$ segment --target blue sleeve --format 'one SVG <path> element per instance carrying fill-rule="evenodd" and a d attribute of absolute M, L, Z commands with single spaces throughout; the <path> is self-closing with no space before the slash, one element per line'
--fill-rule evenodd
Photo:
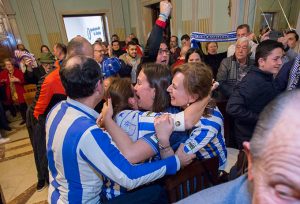
<path fill-rule="evenodd" d="M 84 135 L 80 142 L 80 156 L 99 173 L 104 175 L 123 186 L 129 189 L 132 189 L 138 186 L 155 180 L 165 175 L 175 174 L 177 170 L 180 165 L 177 156 L 171 156 L 166 159 L 158 161 L 152 163 L 148 163 L 137 165 L 130 164 L 117 148 L 115 144 L 111 140 L 108 134 L 97 128 L 90 131 L 90 134 Z"/>

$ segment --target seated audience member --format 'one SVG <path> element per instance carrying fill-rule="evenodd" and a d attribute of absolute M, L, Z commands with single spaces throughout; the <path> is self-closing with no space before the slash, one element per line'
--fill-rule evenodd
<path fill-rule="evenodd" d="M 180 56 L 180 52 L 181 50 L 179 46 L 178 48 L 178 37 L 173 35 L 172 37 L 171 35 L 170 42 L 170 56 L 171 64 L 175 63 L 179 56 Z"/>
<path fill-rule="evenodd" d="M 250 48 L 249 53 L 251 53 L 251 54 L 250 58 L 253 59 L 255 58 L 255 54 L 257 45 L 259 45 L 254 42 L 253 41 L 254 36 L 255 38 L 255 34 L 251 32 L 250 33 L 250 28 L 248 24 L 242 24 L 238 26 L 236 30 L 237 36 L 237 40 L 243 37 L 247 37 L 249 40 L 249 46 Z M 236 44 L 233 44 L 229 46 L 227 52 L 227 57 L 233 56 L 235 53 Z"/>
<path fill-rule="evenodd" d="M 120 48 L 120 42 L 117 40 L 114 41 L 113 40 L 111 44 L 112 48 L 112 54 L 114 57 L 118 57 L 118 58 L 123 54 L 127 52 L 123 50 Z"/>
<path fill-rule="evenodd" d="M 195 48 L 190 48 L 187 52 L 185 56 L 185 63 L 196 62 L 202 62 L 203 57 L 200 50 Z"/>
<path fill-rule="evenodd" d="M 282 92 L 286 90 L 292 90 L 300 88 L 300 84 L 299 80 L 300 76 L 300 54 L 298 54 L 298 55 L 295 59 L 284 64 L 277 75 L 275 80 L 277 85 L 280 92 Z"/>
<path fill-rule="evenodd" d="M 291 30 L 286 33 L 286 37 L 288 38 L 288 42 L 287 42 L 289 47 L 294 50 L 294 51 L 299 53 L 300 52 L 299 41 L 299 37 L 298 33 L 294 30 Z"/>
<path fill-rule="evenodd" d="M 228 101 L 226 109 L 227 113 L 233 117 L 234 121 L 234 136 L 240 149 L 242 148 L 242 142 L 250 140 L 252 135 L 260 113 L 267 104 L 278 95 L 279 92 L 273 78 L 279 71 L 282 64 L 283 48 L 283 44 L 272 40 L 265 40 L 259 44 L 256 51 L 255 62 L 255 66 L 252 66 L 248 73 L 236 87 L 233 92 Z"/>
<path fill-rule="evenodd" d="M 116 147 L 107 133 L 97 127 L 96 120 L 99 114 L 92 109 L 101 101 L 104 94 L 101 70 L 97 62 L 90 58 L 82 56 L 69 57 L 65 65 L 60 71 L 61 80 L 68 96 L 67 100 L 61 102 L 52 109 L 48 116 L 46 124 L 47 146 L 47 154 L 49 162 L 50 180 L 48 202 L 53 203 L 73 202 L 76 203 L 100 203 L 100 195 L 102 188 L 104 176 L 116 182 L 129 189 L 132 189 L 155 180 L 169 174 L 174 174 L 182 167 L 190 163 L 193 157 L 182 152 L 182 148 L 178 151 L 176 156 L 170 157 L 164 160 L 140 165 L 133 165 L 128 162 Z"/>
<path fill-rule="evenodd" d="M 213 75 L 214 79 L 216 79 L 217 73 L 220 66 L 221 61 L 225 58 L 227 57 L 227 52 L 218 53 L 218 43 L 216 42 L 207 42 L 205 45 L 205 46 L 207 53 L 208 54 L 204 55 L 204 62 L 211 67 L 213 71 Z"/>
<path fill-rule="evenodd" d="M 174 69 L 174 68 L 179 66 L 185 63 L 185 57 L 187 53 L 190 48 L 191 47 L 185 46 L 183 46 L 180 52 L 180 55 L 176 62 L 172 65 L 172 69 Z"/>
<path fill-rule="evenodd" d="M 140 158 L 134 162 L 140 162 L 150 158 L 159 152 L 159 147 L 165 147 L 164 150 L 169 150 L 168 153 L 174 153 L 171 147 L 170 136 L 173 130 L 172 125 L 168 135 L 163 135 L 165 138 L 157 140 L 152 127 L 154 116 L 160 116 L 162 113 L 156 114 L 147 113 L 146 117 L 142 117 L 142 113 L 138 111 L 123 111 L 116 115 L 116 120 L 119 126 L 123 128 L 127 132 L 131 139 L 128 143 L 128 138 L 114 123 L 112 119 L 108 120 L 109 116 L 104 122 L 106 128 L 124 155 L 130 155 L 128 159 L 134 161 L 129 158 Z M 197 153 L 200 159 L 212 157 L 211 155 L 219 156 L 220 160 L 220 168 L 223 169 L 225 165 L 227 154 L 223 133 L 223 117 L 219 110 L 211 104 L 209 104 L 210 110 L 206 110 L 204 116 L 200 119 L 201 113 L 194 124 L 189 138 L 185 143 L 184 151 L 188 153 Z M 171 98 L 171 105 L 180 107 L 185 111 L 191 109 L 189 104 L 197 102 L 201 108 L 206 107 L 200 102 L 206 98 L 210 92 L 212 85 L 212 75 L 209 69 L 203 64 L 190 63 L 180 66 L 174 70 L 175 74 L 172 83 L 167 90 L 170 94 Z M 215 153 L 207 154 L 211 151 L 207 147 L 212 145 L 217 149 Z M 171 155 L 165 155 L 165 152 L 159 154 L 164 158 Z M 185 120 L 188 115 L 188 112 L 184 112 Z M 137 131 L 132 130 L 133 127 L 137 127 Z M 173 122 L 171 123 L 176 125 L 179 121 Z M 110 111 L 106 113 L 113 115 Z M 175 118 L 169 114 L 166 115 Z M 131 114 L 131 118 L 127 116 Z M 184 128 L 190 129 L 185 126 Z"/>
<path fill-rule="evenodd" d="M 8 58 L 4 60 L 5 68 L 4 70 L 0 72 L 0 86 L 4 86 L 5 88 L 5 94 L 6 96 L 3 104 L 8 107 L 8 108 L 11 112 L 13 116 L 16 116 L 16 110 L 14 106 L 14 105 L 18 105 L 21 114 L 22 120 L 20 124 L 21 125 L 25 124 L 26 118 L 26 114 L 27 106 L 23 94 L 25 93 L 24 86 L 23 86 L 25 82 L 23 72 L 16 68 L 14 68 L 12 59 Z"/>
<path fill-rule="evenodd" d="M 228 99 L 231 95 L 235 86 L 239 83 L 248 72 L 250 68 L 250 65 L 254 65 L 254 61 L 249 57 L 250 47 L 249 41 L 247 37 L 242 37 L 237 40 L 234 55 L 227 58 L 223 59 L 218 70 L 217 76 L 217 80 L 220 84 L 219 89 L 220 96 L 217 97 L 224 99 Z"/>
<path fill-rule="evenodd" d="M 50 72 L 53 68 L 54 61 L 53 56 L 51 53 L 42 53 L 40 59 L 39 57 L 39 62 L 40 66 L 36 67 L 34 67 L 28 66 L 24 74 L 25 81 L 30 84 L 38 84 L 38 83 L 42 76 L 46 75 L 45 74 Z"/>
<path fill-rule="evenodd" d="M 125 53 L 118 58 L 123 61 L 125 64 L 125 66 L 121 69 L 122 71 L 120 74 L 121 77 L 130 77 L 133 84 L 137 83 L 136 82 L 136 75 L 137 69 L 140 63 L 141 63 L 141 59 L 137 54 L 137 44 L 132 41 L 130 41 L 129 43 L 128 41 L 126 52 L 128 53 Z"/>
<path fill-rule="evenodd" d="M 191 46 L 190 38 L 188 34 L 184 34 L 181 38 L 181 44 L 182 48 L 184 46 L 192 47 Z"/>
<path fill-rule="evenodd" d="M 248 174 L 242 176 L 230 182 L 210 188 L 190 196 L 178 202 L 178 204 L 206 203 L 217 204 L 248 204 L 252 203 L 259 204 L 288 203 L 300 203 L 299 175 L 300 173 L 299 161 L 300 155 L 299 151 L 300 145 L 300 141 L 298 138 L 300 132 L 299 128 L 300 124 L 299 118 L 300 110 L 299 99 L 300 101 L 300 91 L 293 91 L 282 94 L 269 104 L 268 104 L 260 115 L 252 138 L 250 142 L 244 142 L 244 147 L 248 160 Z"/>

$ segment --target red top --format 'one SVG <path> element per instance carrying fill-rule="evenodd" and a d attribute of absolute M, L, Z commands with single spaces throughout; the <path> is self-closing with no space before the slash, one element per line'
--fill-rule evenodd
<path fill-rule="evenodd" d="M 172 70 L 177 67 L 185 63 L 185 60 L 181 59 L 178 59 L 172 66 Z"/>
<path fill-rule="evenodd" d="M 5 86 L 5 90 L 6 98 L 4 102 L 4 104 L 9 105 L 13 103 L 12 97 L 11 94 L 11 89 L 10 84 L 9 73 L 7 69 L 6 69 L 0 72 L 0 86 Z M 25 103 L 24 95 L 25 91 L 23 86 L 25 81 L 24 80 L 24 76 L 22 72 L 18 69 L 14 68 L 13 75 L 15 77 L 19 79 L 21 81 L 19 82 L 14 82 L 15 87 L 18 98 L 18 102 L 21 103 Z"/>

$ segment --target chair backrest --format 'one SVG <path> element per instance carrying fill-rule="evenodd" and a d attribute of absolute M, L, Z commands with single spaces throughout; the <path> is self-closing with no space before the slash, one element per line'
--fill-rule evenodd
<path fill-rule="evenodd" d="M 35 91 L 33 92 L 26 92 L 23 94 L 25 101 L 28 107 L 29 106 L 33 103 L 33 102 L 35 98 L 36 92 Z"/>
<path fill-rule="evenodd" d="M 201 160 L 196 160 L 186 167 L 178 172 L 176 175 L 166 177 L 165 182 L 165 186 L 168 196 L 170 203 L 176 202 L 192 194 L 204 189 L 212 186 L 218 184 L 218 171 L 219 165 L 218 156 L 210 159 L 199 161 Z"/>
<path fill-rule="evenodd" d="M 37 88 L 38 87 L 34 84 L 26 84 L 28 85 L 24 85 L 25 92 L 36 92 Z"/>

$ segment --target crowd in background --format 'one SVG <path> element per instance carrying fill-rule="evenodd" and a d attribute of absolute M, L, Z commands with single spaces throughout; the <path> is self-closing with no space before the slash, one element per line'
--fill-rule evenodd
<path fill-rule="evenodd" d="M 101 200 L 113 200 L 119 197 L 119 203 L 132 197 L 122 197 L 128 190 L 161 177 L 169 172 L 161 170 L 161 164 L 166 161 L 167 168 L 174 174 L 181 167 L 189 164 L 192 158 L 186 155 L 194 155 L 199 159 L 205 159 L 217 156 L 219 160 L 219 171 L 224 170 L 227 163 L 227 146 L 243 150 L 243 143 L 251 140 L 260 113 L 276 96 L 285 91 L 289 91 L 300 87 L 300 55 L 294 50 L 299 42 L 299 36 L 294 29 L 285 32 L 284 36 L 277 39 L 270 39 L 271 31 L 263 30 L 258 41 L 247 24 L 239 25 L 236 30 L 238 40 L 227 48 L 226 52 L 218 53 L 218 42 L 208 42 L 196 49 L 191 47 L 191 40 L 188 33 L 180 37 L 173 35 L 166 39 L 164 29 L 171 10 L 171 3 L 162 0 L 159 17 L 152 30 L 145 47 L 141 46 L 137 38 L 133 32 L 122 41 L 117 34 L 112 35 L 109 43 L 99 39 L 91 45 L 84 38 L 77 36 L 66 45 L 62 43 L 55 43 L 52 53 L 48 46 L 42 44 L 40 58 L 36 59 L 22 44 L 17 45 L 13 58 L 3 60 L 4 66 L 0 73 L 0 114 L 0 128 L 11 131 L 6 111 L 14 118 L 19 111 L 22 118 L 20 125 L 26 124 L 33 148 L 38 177 L 37 190 L 41 190 L 50 183 L 49 194 L 51 203 L 56 195 L 64 201 L 64 196 L 87 201 L 96 197 L 88 198 L 88 193 L 81 195 L 71 195 L 60 189 L 63 184 L 58 182 L 81 182 L 66 173 L 70 170 L 64 162 L 61 168 L 54 166 L 63 162 L 54 157 L 56 145 L 51 143 L 51 135 L 53 140 L 58 136 L 50 131 L 52 124 L 48 120 L 56 122 L 57 118 L 51 118 L 47 120 L 47 116 L 53 107 L 64 109 L 62 101 L 67 101 L 66 106 L 83 108 L 76 103 L 98 94 L 93 100 L 94 106 L 89 107 L 100 113 L 102 109 L 102 118 L 98 119 L 98 124 L 107 131 L 117 148 L 109 146 L 93 150 L 105 158 L 110 156 L 119 160 L 126 166 L 125 160 L 131 163 L 144 163 L 140 168 L 143 172 L 136 175 L 126 174 L 123 166 L 112 160 L 106 164 L 113 169 L 111 174 L 102 172 L 108 171 L 99 165 L 95 155 L 87 159 L 89 151 L 82 146 L 79 154 L 86 163 L 81 171 L 88 171 L 93 168 L 102 175 L 102 179 L 96 178 L 96 174 L 92 176 L 102 189 L 86 189 L 89 193 L 102 194 Z M 34 84 L 38 87 L 33 104 L 26 104 L 24 97 L 26 84 Z M 230 141 L 225 141 L 224 130 L 224 113 L 230 121 L 229 128 Z M 135 184 L 136 180 L 130 177 L 125 183 L 114 174 L 124 174 L 138 178 L 141 183 Z M 96 185 L 79 170 L 79 175 L 85 177 L 80 185 Z M 226 111 L 221 113 L 217 106 L 219 102 L 226 102 Z M 117 153 L 121 152 L 125 159 L 105 152 L 105 148 Z M 176 169 L 171 169 L 171 161 L 166 160 L 172 157 L 176 158 Z M 57 178 L 59 169 L 65 171 L 63 180 Z M 147 198 L 145 194 L 135 192 L 134 196 Z M 98 90 L 99 84 L 103 80 L 103 92 Z M 77 66 L 81 67 L 80 72 L 71 72 Z M 9 138 L 1 138 L 0 143 L 8 142 Z M 152 166 L 147 166 L 148 161 L 155 161 Z M 86 140 L 86 145 L 96 145 Z M 152 179 L 144 179 L 145 174 Z M 89 110 L 87 115 L 95 113 Z M 71 191 L 71 184 L 66 189 Z M 67 124 L 62 124 L 71 129 Z"/>

